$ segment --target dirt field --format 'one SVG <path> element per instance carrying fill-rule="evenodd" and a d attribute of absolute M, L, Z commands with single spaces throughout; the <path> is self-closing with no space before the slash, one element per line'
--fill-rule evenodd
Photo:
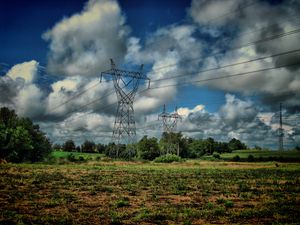
<path fill-rule="evenodd" d="M 183 163 L 161 164 L 125 162 L 103 162 L 80 164 L 56 165 L 30 164 L 0 164 L 0 224 L 300 224 L 300 164 L 278 163 L 239 163 L 219 162 L 189 161 Z"/>

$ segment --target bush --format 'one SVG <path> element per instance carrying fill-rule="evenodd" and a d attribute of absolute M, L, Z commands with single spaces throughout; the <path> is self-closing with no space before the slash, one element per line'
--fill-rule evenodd
<path fill-rule="evenodd" d="M 78 161 L 83 162 L 85 161 L 85 158 L 83 156 L 79 156 Z"/>
<path fill-rule="evenodd" d="M 217 159 L 220 159 L 221 158 L 219 154 L 215 153 L 214 155 L 213 153 L 213 157 Z"/>
<path fill-rule="evenodd" d="M 240 161 L 240 156 L 238 155 L 236 155 L 233 157 L 233 161 L 237 162 Z"/>
<path fill-rule="evenodd" d="M 129 199 L 128 198 L 124 198 L 119 200 L 116 202 L 116 205 L 118 208 L 127 206 L 131 205 L 129 203 Z"/>
<path fill-rule="evenodd" d="M 76 162 L 77 161 L 74 154 L 70 153 L 72 154 L 68 154 L 67 156 L 67 160 L 70 162 Z"/>
<path fill-rule="evenodd" d="M 154 160 L 154 162 L 163 163 L 179 162 L 183 159 L 179 156 L 172 154 L 168 154 L 158 157 L 157 156 Z"/>
<path fill-rule="evenodd" d="M 248 155 L 247 161 L 249 162 L 253 162 L 254 160 L 254 156 L 250 154 L 251 155 Z"/>
<path fill-rule="evenodd" d="M 225 202 L 225 207 L 228 208 L 233 208 L 234 204 L 232 201 L 229 200 Z"/>

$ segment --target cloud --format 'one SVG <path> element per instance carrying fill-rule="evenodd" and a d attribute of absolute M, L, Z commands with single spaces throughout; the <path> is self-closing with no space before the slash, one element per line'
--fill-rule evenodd
<path fill-rule="evenodd" d="M 291 34 L 285 37 L 256 42 L 258 40 L 263 40 L 282 33 L 291 31 L 296 29 L 298 23 L 294 17 L 300 13 L 300 3 L 296 1 L 284 1 L 276 4 L 272 4 L 267 1 L 256 1 L 246 7 L 239 7 L 241 1 L 231 0 L 225 1 L 215 0 L 211 1 L 197 0 L 193 0 L 189 13 L 192 18 L 199 24 L 198 29 L 200 30 L 215 29 L 220 35 L 215 43 L 212 44 L 211 51 L 219 52 L 223 53 L 213 57 L 206 58 L 201 70 L 250 60 L 261 57 L 289 51 L 297 49 L 298 44 L 299 34 Z M 198 84 L 207 86 L 228 92 L 237 92 L 245 94 L 249 96 L 254 95 L 264 104 L 268 105 L 274 108 L 278 107 L 279 102 L 283 101 L 286 107 L 292 112 L 299 111 L 299 104 L 300 84 L 299 86 L 300 55 L 299 51 L 293 53 L 247 63 L 205 73 L 200 73 L 194 78 L 196 80 L 242 73 L 266 68 L 281 67 L 282 68 L 259 72 L 237 77 L 212 81 Z M 210 13 L 220 17 L 217 19 L 208 21 L 206 13 Z M 239 48 L 234 51 L 227 50 L 244 45 L 248 43 L 253 43 L 247 47 Z M 284 65 L 297 64 L 297 65 L 284 67 Z M 221 34 L 231 34 L 227 37 Z M 223 44 L 222 40 L 226 40 Z"/>
<path fill-rule="evenodd" d="M 70 138 L 78 140 L 93 139 L 100 142 L 109 141 L 114 120 L 117 100 L 112 82 L 97 85 L 100 72 L 109 69 L 109 58 L 114 58 L 118 65 L 126 64 L 130 68 L 137 68 L 137 64 L 145 64 L 145 73 L 152 81 L 150 86 L 154 89 L 146 90 L 147 83 L 141 83 L 134 105 L 137 127 L 142 127 L 147 124 L 143 118 L 148 118 L 152 127 L 150 134 L 159 137 L 162 130 L 158 131 L 157 114 L 161 109 L 162 105 L 174 100 L 182 93 L 178 86 L 184 82 L 235 74 L 298 62 L 300 61 L 300 54 L 296 53 L 262 60 L 204 73 L 196 72 L 214 67 L 250 60 L 254 58 L 278 53 L 295 49 L 299 42 L 297 34 L 266 42 L 257 43 L 230 52 L 229 49 L 283 32 L 287 32 L 297 27 L 297 20 L 287 19 L 290 14 L 299 15 L 300 4 L 296 1 L 284 1 L 272 4 L 267 1 L 256 1 L 251 6 L 243 8 L 248 2 L 237 0 L 193 0 L 187 12 L 190 19 L 183 23 L 162 27 L 149 34 L 143 39 L 131 36 L 118 2 L 114 0 L 90 0 L 82 11 L 60 21 L 52 28 L 43 34 L 43 38 L 49 42 L 49 50 L 47 70 L 53 75 L 61 75 L 60 80 L 54 79 L 44 88 L 38 72 L 39 64 L 35 60 L 13 66 L 0 81 L 1 94 L 0 104 L 12 106 L 23 116 L 28 116 L 39 121 L 53 141 L 59 141 L 59 137 Z M 183 116 L 183 122 L 177 127 L 187 135 L 202 138 L 213 137 L 217 140 L 226 140 L 235 137 L 250 144 L 260 144 L 264 141 L 274 145 L 277 141 L 278 118 L 270 112 L 278 107 L 278 102 L 284 102 L 284 107 L 291 112 L 299 111 L 300 99 L 300 87 L 299 66 L 294 66 L 226 79 L 199 83 L 199 89 L 204 86 L 230 93 L 225 96 L 226 103 L 216 112 L 210 112 L 200 103 L 193 108 L 179 108 L 178 112 Z M 284 125 L 285 137 L 299 142 L 299 130 L 288 124 Z M 259 101 L 274 108 L 257 107 Z M 215 52 L 223 52 L 214 57 L 207 56 Z M 144 134 L 142 129 L 138 129 L 138 137 Z M 262 121 L 261 114 L 269 119 Z M 94 102 L 83 108 L 88 102 Z M 77 96 L 81 91 L 86 93 Z"/>
<path fill-rule="evenodd" d="M 86 140 L 91 140 L 97 143 L 107 143 L 111 141 L 111 137 L 112 129 L 114 118 L 113 116 L 108 116 L 103 114 L 95 113 L 75 113 L 70 116 L 59 123 L 42 123 L 41 126 L 43 130 L 45 130 L 53 142 L 61 143 L 69 139 L 73 139 L 77 144 L 82 144 Z"/>
<path fill-rule="evenodd" d="M 16 96 L 23 82 L 19 80 L 18 81 L 14 81 L 14 80 L 7 76 L 5 76 L 0 78 L 0 88 L 1 92 L 0 99 L 0 103 L 2 106 L 5 105 L 11 105 L 13 104 L 13 100 Z"/>
<path fill-rule="evenodd" d="M 202 43 L 198 41 L 195 35 L 195 27 L 191 25 L 172 25 L 159 29 L 145 39 L 144 44 L 140 44 L 140 39 L 133 37 L 129 38 L 127 45 L 129 49 L 125 58 L 127 63 L 142 64 L 142 63 L 151 65 L 151 70 L 146 74 L 151 80 L 151 90 L 145 91 L 137 95 L 135 106 L 137 114 L 148 114 L 153 112 L 159 108 L 164 104 L 175 98 L 177 94 L 177 88 L 176 86 L 182 79 L 167 79 L 174 77 L 174 75 L 182 73 L 184 71 L 193 69 L 196 64 L 191 63 L 187 66 L 184 62 L 201 56 L 203 48 Z M 170 85 L 170 87 L 160 88 L 156 87 Z M 143 88 L 147 88 L 146 84 Z"/>
<path fill-rule="evenodd" d="M 203 25 L 211 24 L 218 25 L 223 25 L 229 21 L 233 20 L 234 16 L 232 15 L 222 16 L 237 9 L 241 3 L 246 1 L 234 0 L 193 0 L 190 8 L 188 11 L 189 14 L 195 22 L 196 22 Z"/>
<path fill-rule="evenodd" d="M 268 112 L 261 112 L 258 108 L 254 106 L 254 102 L 247 100 L 243 100 L 231 94 L 226 94 L 226 100 L 225 104 L 221 106 L 218 112 L 213 113 L 206 111 L 204 105 L 198 105 L 191 109 L 185 108 L 179 108 L 178 110 L 179 114 L 183 115 L 183 122 L 178 124 L 178 130 L 183 132 L 186 136 L 192 136 L 198 138 L 206 138 L 211 137 L 218 141 L 228 141 L 233 138 L 237 138 L 251 146 L 257 145 L 274 148 L 276 146 L 278 138 L 278 119 L 275 119 L 274 113 Z M 285 141 L 294 139 L 296 138 L 295 133 L 297 130 L 296 126 L 284 125 Z"/>
<path fill-rule="evenodd" d="M 69 76 L 75 76 L 79 75 L 88 76 L 92 76 L 99 75 L 101 71 L 107 69 L 109 63 L 109 59 L 112 58 L 119 62 L 121 61 L 126 52 L 126 38 L 129 32 L 128 27 L 124 25 L 125 19 L 117 2 L 113 0 L 90 0 L 85 6 L 82 12 L 75 14 L 69 18 L 65 18 L 56 24 L 54 27 L 43 34 L 43 38 L 50 43 L 50 49 L 48 63 L 47 67 L 50 73 L 55 74 Z"/>
<path fill-rule="evenodd" d="M 0 83 L 1 92 L 0 103 L 1 106 L 6 106 L 15 109 L 17 113 L 21 116 L 27 117 L 34 118 L 40 117 L 44 112 L 44 105 L 43 101 L 44 97 L 44 94 L 38 86 L 34 83 L 37 78 L 38 73 L 38 69 L 39 63 L 34 60 L 22 63 L 16 65 L 9 69 L 5 76 L 1 78 Z"/>
<path fill-rule="evenodd" d="M 7 72 L 6 76 L 8 76 L 14 80 L 15 80 L 18 78 L 25 79 L 23 80 L 27 83 L 31 83 L 35 80 L 37 73 L 39 64 L 37 61 L 33 60 L 31 61 L 22 63 L 14 66 Z"/>
<path fill-rule="evenodd" d="M 73 114 L 79 112 L 84 112 L 93 111 L 99 113 L 114 114 L 114 107 L 105 107 L 111 104 L 117 102 L 115 94 L 113 90 L 112 83 L 104 82 L 100 83 L 98 78 L 87 78 L 78 76 L 76 77 L 68 77 L 62 80 L 56 82 L 51 85 L 52 89 L 51 93 L 47 96 L 46 101 L 47 115 L 52 116 L 57 119 L 58 118 L 65 119 L 69 117 Z M 79 93 L 83 93 L 82 95 L 78 95 Z M 93 104 L 86 105 L 92 102 Z M 82 106 L 87 105 L 84 107 Z"/>
<path fill-rule="evenodd" d="M 18 94 L 15 99 L 15 105 L 17 109 L 18 114 L 22 116 L 25 116 L 31 118 L 37 118 L 42 115 L 43 115 L 44 111 L 43 94 L 41 90 L 35 85 L 33 84 L 29 84 L 31 85 L 25 85 L 18 93 Z"/>
<path fill-rule="evenodd" d="M 177 110 L 178 114 L 184 117 L 186 117 L 190 115 L 191 114 L 196 113 L 200 111 L 204 110 L 205 106 L 203 105 L 198 105 L 196 106 L 192 109 L 190 109 L 186 107 L 182 107 Z"/>

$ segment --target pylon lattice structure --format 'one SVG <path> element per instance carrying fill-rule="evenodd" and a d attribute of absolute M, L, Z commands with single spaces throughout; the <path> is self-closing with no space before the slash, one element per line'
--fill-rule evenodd
<path fill-rule="evenodd" d="M 182 117 L 178 114 L 177 110 L 177 106 L 175 109 L 175 112 L 170 114 L 166 112 L 166 106 L 164 105 L 162 113 L 158 115 L 158 120 L 162 120 L 163 124 L 163 131 L 167 133 L 175 133 L 177 129 L 177 125 L 178 121 L 182 121 Z"/>
<path fill-rule="evenodd" d="M 279 137 L 279 151 L 283 151 L 284 147 L 283 146 L 283 140 L 284 134 L 282 126 L 282 103 L 280 103 L 280 107 L 279 118 L 279 135 L 278 133 Z"/>
<path fill-rule="evenodd" d="M 146 77 L 143 73 L 143 66 L 142 64 L 139 71 L 131 71 L 121 70 L 117 68 L 113 60 L 110 58 L 111 64 L 111 69 L 101 73 L 101 81 L 103 76 L 107 75 L 112 77 L 114 85 L 115 90 L 117 95 L 118 103 L 117 111 L 115 119 L 113 133 L 112 137 L 112 141 L 117 144 L 117 145 L 121 143 L 128 144 L 133 143 L 136 135 L 136 129 L 135 124 L 133 102 L 141 80 L 148 80 L 148 89 L 150 85 L 150 79 Z M 116 155 L 118 158 L 118 150 Z"/>
<path fill-rule="evenodd" d="M 162 113 L 158 115 L 158 120 L 162 120 L 163 124 L 163 130 L 166 134 L 167 132 L 167 145 L 166 149 L 167 153 L 173 152 L 172 151 L 174 147 L 177 148 L 177 155 L 179 155 L 179 143 L 176 144 L 176 146 L 171 146 L 175 144 L 173 143 L 172 145 L 171 138 L 171 133 L 175 133 L 177 129 L 177 125 L 178 121 L 182 121 L 182 117 L 178 114 L 176 106 L 175 111 L 174 113 L 167 113 L 166 110 L 166 106 L 164 105 Z"/>

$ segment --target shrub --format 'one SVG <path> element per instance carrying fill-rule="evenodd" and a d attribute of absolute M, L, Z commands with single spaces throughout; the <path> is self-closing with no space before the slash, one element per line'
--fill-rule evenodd
<path fill-rule="evenodd" d="M 118 208 L 127 206 L 131 205 L 129 203 L 129 199 L 128 198 L 124 198 L 119 200 L 116 202 L 116 205 Z"/>
<path fill-rule="evenodd" d="M 236 161 L 240 161 L 240 156 L 239 155 L 235 155 L 233 158 L 233 161 L 238 162 Z"/>
<path fill-rule="evenodd" d="M 226 201 L 224 205 L 225 205 L 226 208 L 231 208 L 235 205 L 234 204 L 233 202 L 228 200 L 229 201 Z"/>
<path fill-rule="evenodd" d="M 71 162 L 75 162 L 76 160 L 75 155 L 71 153 L 72 154 L 68 154 L 67 156 L 67 160 Z"/>
<path fill-rule="evenodd" d="M 220 216 L 224 215 L 225 211 L 224 207 L 217 207 L 214 211 L 214 215 L 216 216 Z"/>
<path fill-rule="evenodd" d="M 208 202 L 207 204 L 207 208 L 210 209 L 212 209 L 214 205 L 213 204 L 212 202 Z"/>
<path fill-rule="evenodd" d="M 247 161 L 249 162 L 253 162 L 254 160 L 254 156 L 250 154 L 251 155 L 248 155 Z"/>
<path fill-rule="evenodd" d="M 222 204 L 220 203 L 225 203 L 225 199 L 223 198 L 218 198 L 217 201 L 217 203 Z"/>
<path fill-rule="evenodd" d="M 168 154 L 158 157 L 157 156 L 154 160 L 154 162 L 163 163 L 179 162 L 182 160 L 181 157 L 173 154 Z"/>
<path fill-rule="evenodd" d="M 83 156 L 79 156 L 78 161 L 83 162 L 85 161 L 85 158 Z"/>
<path fill-rule="evenodd" d="M 213 153 L 213 157 L 217 159 L 220 159 L 221 158 L 219 154 L 215 153 L 214 155 Z"/>

